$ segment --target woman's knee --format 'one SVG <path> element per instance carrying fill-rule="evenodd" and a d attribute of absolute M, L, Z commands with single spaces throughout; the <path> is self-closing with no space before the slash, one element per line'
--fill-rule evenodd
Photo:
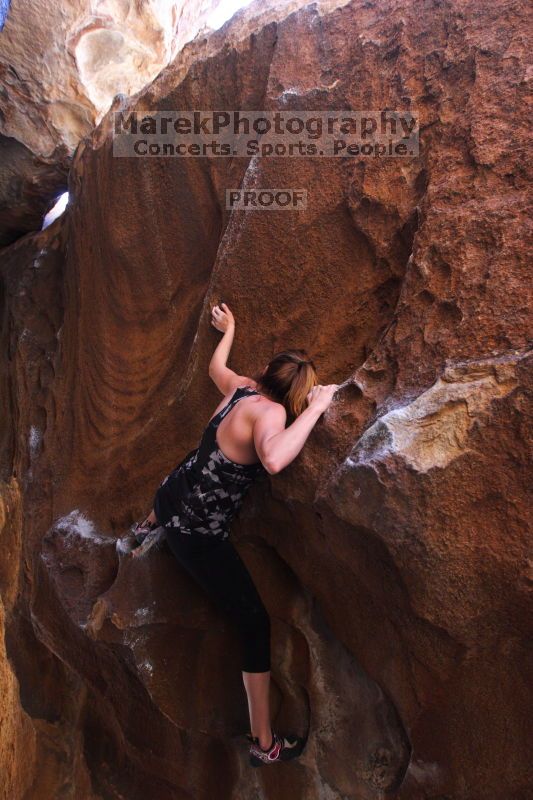
<path fill-rule="evenodd" d="M 258 613 L 257 617 L 254 622 L 254 629 L 257 635 L 269 641 L 271 633 L 271 620 L 269 615 L 264 606 Z"/>
<path fill-rule="evenodd" d="M 270 634 L 271 624 L 271 620 L 266 608 L 261 601 L 258 600 L 252 604 L 243 603 L 239 609 L 238 618 L 238 624 L 244 632 L 261 632 Z"/>
<path fill-rule="evenodd" d="M 233 612 L 230 616 L 244 644 L 245 650 L 252 652 L 256 650 L 262 652 L 268 649 L 270 641 L 271 629 L 271 622 L 270 617 L 266 609 L 262 603 L 257 602 L 252 605 L 242 603 L 238 609 L 233 608 Z"/>
<path fill-rule="evenodd" d="M 254 617 L 250 617 L 247 621 L 241 628 L 241 635 L 243 646 L 243 661 L 242 670 L 249 672 L 264 672 L 270 670 L 270 647 L 271 625 L 270 617 L 264 608 L 258 609 Z"/>

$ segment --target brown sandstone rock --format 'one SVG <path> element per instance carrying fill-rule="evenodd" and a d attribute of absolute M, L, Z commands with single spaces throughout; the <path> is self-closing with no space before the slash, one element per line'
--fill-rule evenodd
<path fill-rule="evenodd" d="M 421 114 L 421 151 L 418 159 L 371 161 L 316 159 L 150 160 L 113 158 L 110 116 L 77 148 L 69 181 L 73 201 L 66 215 L 40 234 L 25 237 L 2 251 L 3 318 L 2 477 L 19 481 L 23 507 L 21 550 L 5 573 L 21 572 L 7 612 L 8 704 L 22 742 L 38 735 L 32 799 L 48 796 L 68 775 L 75 797 L 136 798 L 362 800 L 526 800 L 532 787 L 529 755 L 531 556 L 527 536 L 527 445 L 531 390 L 527 305 L 526 130 L 521 118 L 526 64 L 522 4 L 352 3 L 334 10 L 310 6 L 245 36 L 247 22 L 190 45 L 131 106 L 139 108 L 266 108 L 413 107 Z M 266 485 L 253 489 L 232 532 L 273 617 L 273 708 L 275 725 L 310 733 L 300 762 L 258 775 L 248 768 L 246 754 L 247 709 L 238 666 L 238 643 L 224 619 L 162 548 L 136 560 L 116 546 L 132 521 L 146 512 L 159 481 L 196 441 L 219 398 L 206 369 L 218 336 L 209 324 L 209 308 L 223 295 L 239 320 L 231 365 L 242 374 L 256 370 L 281 346 L 305 346 L 316 359 L 322 382 L 346 382 L 296 461 Z M 226 212 L 224 194 L 244 181 L 248 187 L 306 186 L 309 208 L 297 214 Z M 23 792 L 16 760 L 7 760 L 14 792 Z M 20 684 L 25 714 L 18 711 L 13 671 Z"/>
<path fill-rule="evenodd" d="M 169 0 L 165 2 L 148 1 L 144 3 L 82 0 L 66 3 L 26 0 L 11 5 L 0 39 L 0 244 L 7 244 L 28 231 L 41 230 L 43 217 L 63 189 L 69 161 L 80 139 L 89 134 L 108 109 L 116 94 L 133 95 L 149 83 L 198 31 L 218 5 L 218 0 Z"/>

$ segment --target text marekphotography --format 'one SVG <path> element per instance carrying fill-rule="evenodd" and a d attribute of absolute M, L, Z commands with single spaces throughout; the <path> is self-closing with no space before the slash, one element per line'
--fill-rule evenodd
<path fill-rule="evenodd" d="M 377 111 L 227 111 L 161 111 L 138 113 L 114 112 L 113 154 L 118 157 L 251 157 L 411 157 L 419 155 L 419 129 L 418 116 L 412 111 L 381 110 Z"/>

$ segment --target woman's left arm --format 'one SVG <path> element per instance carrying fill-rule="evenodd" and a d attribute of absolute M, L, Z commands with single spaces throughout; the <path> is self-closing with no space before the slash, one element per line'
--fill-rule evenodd
<path fill-rule="evenodd" d="M 218 330 L 224 333 L 214 352 L 209 365 L 209 375 L 223 395 L 228 394 L 237 387 L 245 385 L 255 386 L 255 382 L 251 379 L 237 374 L 226 365 L 234 338 L 235 326 L 235 319 L 230 309 L 224 302 L 212 308 L 211 324 Z"/>

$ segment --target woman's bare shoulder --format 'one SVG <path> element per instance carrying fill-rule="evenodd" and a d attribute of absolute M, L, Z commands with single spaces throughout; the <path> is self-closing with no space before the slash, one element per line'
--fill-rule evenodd
<path fill-rule="evenodd" d="M 240 380 L 238 386 L 235 388 L 249 388 L 258 389 L 258 385 L 256 381 L 251 378 L 244 376 L 240 376 Z"/>
<path fill-rule="evenodd" d="M 267 411 L 270 416 L 274 415 L 275 418 L 286 420 L 287 416 L 286 410 L 283 404 L 272 399 L 261 393 L 258 383 L 253 379 L 241 376 L 242 381 L 237 388 L 252 388 L 259 392 L 259 396 L 251 395 L 249 399 L 249 407 L 253 407 L 254 411 L 256 411 L 256 415 L 264 415 Z"/>
<path fill-rule="evenodd" d="M 256 417 L 266 418 L 278 421 L 285 421 L 287 417 L 287 413 L 284 405 L 261 394 L 259 397 L 255 396 L 256 403 L 255 407 L 256 411 Z"/>

